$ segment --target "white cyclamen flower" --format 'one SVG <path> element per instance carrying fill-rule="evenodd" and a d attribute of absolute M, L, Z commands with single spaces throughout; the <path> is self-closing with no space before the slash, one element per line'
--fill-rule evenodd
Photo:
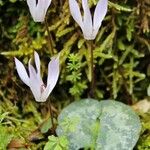
<path fill-rule="evenodd" d="M 97 4 L 95 9 L 94 16 L 92 17 L 88 3 L 88 1 L 86 0 L 82 0 L 83 13 L 84 13 L 82 17 L 79 6 L 76 0 L 69 0 L 69 5 L 71 14 L 74 19 L 78 24 L 81 28 L 85 39 L 90 40 L 96 39 L 95 38 L 101 25 L 102 21 L 104 18 L 107 12 L 108 0 L 99 0 Z"/>
<path fill-rule="evenodd" d="M 34 52 L 35 65 L 36 67 L 35 69 L 31 64 L 31 58 L 28 64 L 29 77 L 24 66 L 16 57 L 15 59 L 15 63 L 18 74 L 22 81 L 28 86 L 29 86 L 34 96 L 36 101 L 39 102 L 45 102 L 47 99 L 49 95 L 52 91 L 56 84 L 59 76 L 59 56 L 55 57 L 52 57 L 52 58 L 48 65 L 48 70 L 47 85 L 44 84 L 41 77 L 40 70 L 40 60 L 39 56 L 37 52 Z"/>
<path fill-rule="evenodd" d="M 51 3 L 51 0 L 27 0 L 27 3 L 29 7 L 29 9 L 34 21 L 37 22 L 43 22 L 46 14 L 47 10 Z"/>

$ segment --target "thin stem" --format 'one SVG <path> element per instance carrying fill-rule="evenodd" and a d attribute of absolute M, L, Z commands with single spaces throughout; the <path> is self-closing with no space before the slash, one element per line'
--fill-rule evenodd
<path fill-rule="evenodd" d="M 91 58 L 90 56 L 91 60 L 90 58 L 91 68 L 91 81 L 90 94 L 91 97 L 94 97 L 94 67 L 93 54 L 93 41 L 89 41 L 90 45 L 90 54 Z"/>
<path fill-rule="evenodd" d="M 50 115 L 52 126 L 52 133 L 55 134 L 55 127 L 53 117 L 54 119 L 52 108 L 51 100 L 49 100 L 49 107 Z"/>
<path fill-rule="evenodd" d="M 52 45 L 52 39 L 48 26 L 47 17 L 45 17 L 45 25 L 48 35 L 48 42 L 50 49 L 51 56 L 55 55 L 54 54 L 53 46 Z"/>

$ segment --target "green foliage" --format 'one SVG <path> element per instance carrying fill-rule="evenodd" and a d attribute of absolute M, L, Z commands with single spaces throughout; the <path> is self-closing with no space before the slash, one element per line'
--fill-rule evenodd
<path fill-rule="evenodd" d="M 13 105 L 11 101 L 4 96 L 3 95 L 3 99 L 1 96 L 0 109 L 0 150 L 2 147 L 2 150 L 6 150 L 8 148 L 6 148 L 11 141 L 12 140 L 16 138 L 21 140 L 24 141 L 21 148 L 25 148 L 25 145 L 28 143 L 25 143 L 26 139 L 26 138 L 30 139 L 30 135 L 32 131 L 36 129 L 38 124 L 40 124 L 41 120 L 41 116 L 37 110 L 36 106 L 31 102 L 27 104 L 24 108 L 22 112 L 15 106 Z M 31 149 L 35 147 L 35 146 L 33 143 L 29 143 L 31 144 L 30 147 Z M 38 134 L 37 138 L 42 138 L 42 136 Z M 40 145 L 38 144 L 36 146 L 37 147 Z M 1 101 L 5 100 L 4 101 L 4 102 Z M 9 96 L 10 98 L 10 95 Z M 34 138 L 34 135 L 33 136 Z"/>
<path fill-rule="evenodd" d="M 116 9 L 116 10 L 120 11 L 131 12 L 133 10 L 131 9 L 126 7 L 128 6 L 123 6 L 113 3 L 109 1 L 109 6 Z"/>
<path fill-rule="evenodd" d="M 45 133 L 52 127 L 51 118 L 48 118 L 44 123 L 41 128 L 41 132 L 44 133 Z"/>
<path fill-rule="evenodd" d="M 9 144 L 12 138 L 12 136 L 7 130 L 7 129 L 0 125 L 0 149 L 2 150 L 6 150 L 7 148 L 8 143 Z"/>
<path fill-rule="evenodd" d="M 150 112 L 149 112 L 145 114 L 140 114 L 140 116 L 142 119 L 142 127 L 143 125 L 141 135 L 136 148 L 138 149 L 136 150 L 149 150 L 150 148 L 150 135 L 149 137 L 150 133 L 150 118 L 149 120 L 150 116 Z"/>
<path fill-rule="evenodd" d="M 69 142 L 69 150 L 77 150 L 81 148 L 89 147 L 96 150 L 101 150 L 99 149 L 108 150 L 113 150 L 111 149 L 120 150 L 132 150 L 136 143 L 139 137 L 141 126 L 139 118 L 132 109 L 128 106 L 116 101 L 110 100 L 101 101 L 99 102 L 93 99 L 82 99 L 84 100 L 77 101 L 71 104 L 64 109 L 61 113 L 58 118 L 58 123 L 57 132 L 58 136 L 66 136 Z"/>
<path fill-rule="evenodd" d="M 67 64 L 67 68 L 69 75 L 66 76 L 66 80 L 71 82 L 73 86 L 70 88 L 69 92 L 74 96 L 77 98 L 79 98 L 85 89 L 87 88 L 86 81 L 82 81 L 81 75 L 82 77 L 81 70 L 82 68 L 81 57 L 77 55 L 79 54 L 72 54 L 74 53 L 70 54 L 68 58 L 69 60 L 69 62 Z"/>
<path fill-rule="evenodd" d="M 44 150 L 68 150 L 68 139 L 67 141 L 66 137 L 62 136 L 58 137 L 56 137 L 52 135 L 53 136 L 49 136 L 48 138 L 49 140 L 46 144 L 44 148 Z"/>

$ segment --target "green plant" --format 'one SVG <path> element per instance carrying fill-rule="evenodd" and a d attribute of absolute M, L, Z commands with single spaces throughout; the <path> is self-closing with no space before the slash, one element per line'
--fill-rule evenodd
<path fill-rule="evenodd" d="M 44 148 L 44 150 L 68 150 L 68 142 L 67 138 L 63 136 L 57 137 L 53 136 L 49 136 L 48 138 L 49 140 L 46 144 Z"/>
<path fill-rule="evenodd" d="M 66 80 L 71 82 L 73 86 L 71 87 L 70 87 L 69 91 L 71 94 L 71 95 L 75 96 L 76 99 L 80 97 L 83 92 L 87 87 L 86 81 L 84 79 L 82 82 L 82 74 L 81 72 L 83 67 L 82 64 L 81 60 L 82 61 L 81 57 L 77 54 L 71 54 L 68 56 L 69 62 L 67 64 L 68 75 L 66 76 Z"/>

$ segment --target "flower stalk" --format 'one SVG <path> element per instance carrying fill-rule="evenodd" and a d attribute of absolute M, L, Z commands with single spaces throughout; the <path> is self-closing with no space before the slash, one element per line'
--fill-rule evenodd
<path fill-rule="evenodd" d="M 55 130 L 54 119 L 52 108 L 51 100 L 49 100 L 49 109 L 50 115 L 52 126 L 52 134 L 55 134 Z"/>
<path fill-rule="evenodd" d="M 50 50 L 50 53 L 52 57 L 54 54 L 54 52 L 52 42 L 52 38 L 49 30 L 49 26 L 47 21 L 47 17 L 45 17 L 45 23 L 44 21 L 46 29 L 48 36 L 48 42 Z"/>
<path fill-rule="evenodd" d="M 95 81 L 94 68 L 94 63 L 93 50 L 93 41 L 91 40 L 89 41 L 90 49 L 90 57 L 91 71 L 91 79 L 90 92 L 90 97 L 93 98 L 94 96 L 94 95 L 95 89 L 94 91 L 95 87 L 94 88 Z"/>

